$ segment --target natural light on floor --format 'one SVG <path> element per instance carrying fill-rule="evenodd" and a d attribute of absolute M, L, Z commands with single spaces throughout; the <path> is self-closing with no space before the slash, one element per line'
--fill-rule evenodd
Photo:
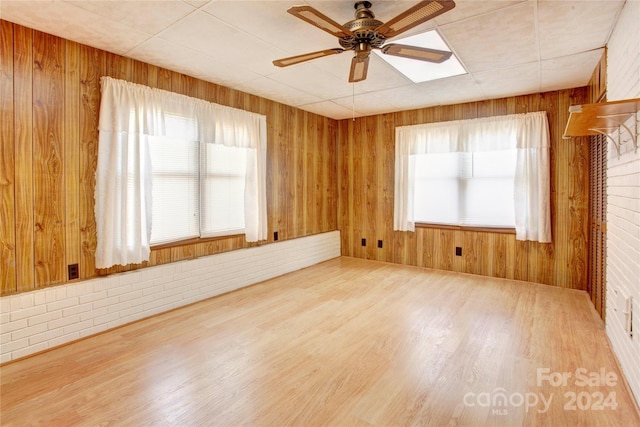
<path fill-rule="evenodd" d="M 433 63 L 384 54 L 375 50 L 373 52 L 414 82 L 417 83 L 434 80 L 442 78 L 466 74 L 467 72 L 454 54 L 449 59 L 442 63 Z M 427 32 L 404 38 L 393 39 L 390 43 L 395 43 L 441 50 L 447 51 L 451 51 L 436 29 Z"/>

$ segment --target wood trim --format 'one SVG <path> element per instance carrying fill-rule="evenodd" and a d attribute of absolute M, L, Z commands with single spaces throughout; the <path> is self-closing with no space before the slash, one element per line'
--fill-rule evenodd
<path fill-rule="evenodd" d="M 190 245 L 210 242 L 228 239 L 231 238 L 244 238 L 245 234 L 234 234 L 230 235 L 210 237 L 201 237 L 186 239 L 181 240 L 173 242 L 155 245 L 151 246 L 151 250 L 160 250 L 168 248 L 172 248 L 186 245 Z"/>
<path fill-rule="evenodd" d="M 451 225 L 447 224 L 425 223 L 419 222 L 415 223 L 415 227 L 428 228 L 442 229 L 451 230 L 457 230 L 470 231 L 491 233 L 506 234 L 516 234 L 515 228 L 499 227 L 490 227 L 468 226 Z"/>

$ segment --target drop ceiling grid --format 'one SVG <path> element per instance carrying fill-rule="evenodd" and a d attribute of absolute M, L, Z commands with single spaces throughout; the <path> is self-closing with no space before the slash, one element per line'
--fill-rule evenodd
<path fill-rule="evenodd" d="M 372 57 L 368 79 L 353 86 L 347 82 L 350 59 L 350 51 L 284 69 L 271 65 L 273 59 L 339 46 L 334 37 L 291 16 L 285 11 L 293 4 L 308 3 L 341 24 L 353 18 L 353 1 L 301 1 L 297 0 L 253 1 L 198 0 L 168 1 L 164 0 L 131 2 L 120 0 L 85 2 L 74 0 L 43 2 L 1 0 L 0 12 L 3 19 L 118 54 L 126 56 L 337 119 L 351 117 L 354 100 L 357 115 L 403 110 L 572 87 L 586 83 L 600 56 L 625 0 L 551 0 L 476 1 L 458 0 L 454 9 L 403 34 L 404 37 L 436 27 L 468 71 L 467 75 L 418 84 L 413 83 L 383 61 Z M 373 9 L 378 19 L 386 21 L 418 1 L 374 1 Z"/>

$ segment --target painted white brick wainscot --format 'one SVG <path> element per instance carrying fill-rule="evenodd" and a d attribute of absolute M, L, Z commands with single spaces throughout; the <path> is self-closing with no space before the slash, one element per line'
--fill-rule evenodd
<path fill-rule="evenodd" d="M 606 332 L 636 400 L 640 403 L 640 149 L 636 152 L 628 134 L 622 132 L 623 141 L 620 156 L 610 142 L 608 153 L 607 188 L 608 197 L 607 209 Z M 624 7 L 608 44 L 607 67 L 607 101 L 615 101 L 640 97 L 640 1 L 627 1 Z M 627 302 L 630 297 L 633 304 L 633 337 L 627 331 Z M 630 121 L 629 127 L 635 130 L 635 125 Z"/>
<path fill-rule="evenodd" d="M 163 265 L 5 297 L 0 298 L 0 362 L 3 363 L 23 357 L 144 318 L 247 286 L 340 256 L 340 237 L 339 230 L 315 235 Z"/>

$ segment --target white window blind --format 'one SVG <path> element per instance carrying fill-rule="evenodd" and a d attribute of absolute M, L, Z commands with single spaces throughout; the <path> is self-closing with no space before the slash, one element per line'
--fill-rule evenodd
<path fill-rule="evenodd" d="M 201 157 L 202 170 L 201 179 L 201 207 L 202 211 L 201 222 L 201 236 L 208 237 L 244 233 L 244 198 L 247 150 L 239 147 L 228 147 L 223 145 L 205 144 L 202 148 L 203 153 Z"/>
<path fill-rule="evenodd" d="M 172 115 L 165 117 L 166 136 L 151 137 L 149 148 L 152 166 L 153 198 L 151 244 L 155 245 L 197 237 L 210 237 L 244 233 L 244 195 L 246 176 L 247 148 L 201 143 L 195 140 L 196 136 L 193 131 L 195 124 L 191 118 Z"/>
<path fill-rule="evenodd" d="M 418 154 L 415 159 L 415 184 L 414 203 L 415 221 L 420 222 L 456 225 L 492 227 L 515 227 L 514 194 L 514 180 L 516 164 L 516 148 L 512 150 L 504 150 L 484 152 Z"/>
<path fill-rule="evenodd" d="M 149 137 L 149 149 L 151 161 L 152 179 L 152 211 L 151 244 L 160 244 L 199 236 L 198 167 L 199 147 L 195 133 L 195 122 L 193 118 L 167 113 L 165 117 L 165 135 Z"/>

